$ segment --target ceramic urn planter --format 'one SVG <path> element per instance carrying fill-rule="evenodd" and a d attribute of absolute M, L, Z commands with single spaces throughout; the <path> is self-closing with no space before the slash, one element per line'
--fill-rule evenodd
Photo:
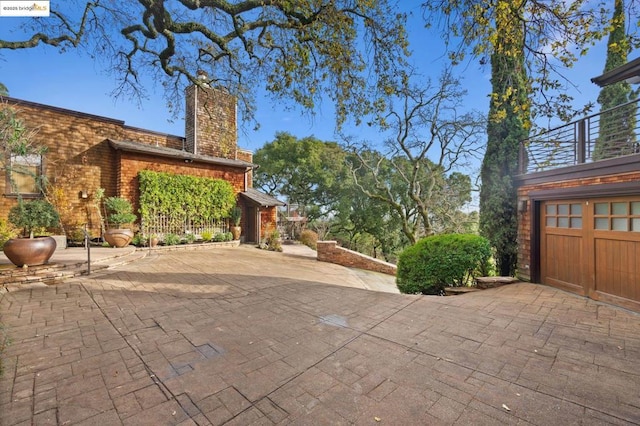
<path fill-rule="evenodd" d="M 128 229 L 109 229 L 105 231 L 104 238 L 107 243 L 113 247 L 121 248 L 129 245 L 133 238 L 134 234 L 132 230 Z"/>
<path fill-rule="evenodd" d="M 54 238 L 47 236 L 42 237 L 9 239 L 4 245 L 3 250 L 7 258 L 18 267 L 42 265 L 47 263 L 53 254 L 56 248 L 56 242 Z"/>

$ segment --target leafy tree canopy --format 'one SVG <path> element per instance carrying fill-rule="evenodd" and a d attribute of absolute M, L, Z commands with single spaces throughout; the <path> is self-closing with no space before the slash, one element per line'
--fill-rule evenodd
<path fill-rule="evenodd" d="M 181 108 L 173 102 L 181 98 L 183 86 L 189 83 L 201 84 L 197 71 L 206 70 L 210 83 L 228 88 L 239 98 L 245 120 L 253 117 L 255 89 L 264 85 L 277 98 L 290 99 L 310 111 L 323 93 L 335 101 L 339 124 L 349 115 L 357 117 L 373 111 L 376 90 L 383 91 L 394 84 L 396 66 L 402 66 L 407 46 L 403 15 L 395 11 L 395 3 L 389 0 L 197 0 L 79 1 L 51 2 L 51 16 L 46 19 L 35 18 L 26 20 L 19 33 L 25 37 L 0 39 L 0 49 L 27 49 L 42 45 L 52 46 L 62 51 L 73 48 L 82 49 L 105 64 L 119 80 L 114 94 L 145 95 L 140 76 L 149 74 L 164 85 L 169 105 L 175 110 Z"/>
<path fill-rule="evenodd" d="M 310 221 L 325 215 L 333 210 L 340 193 L 346 173 L 345 164 L 345 152 L 334 142 L 325 142 L 313 137 L 307 137 L 300 139 L 286 132 L 281 132 L 276 134 L 275 140 L 266 144 L 254 154 L 254 162 L 262 166 L 255 172 L 254 181 L 255 185 L 271 195 L 279 195 L 287 197 L 290 204 L 297 204 L 303 209 L 306 216 Z"/>
<path fill-rule="evenodd" d="M 580 56 L 585 55 L 589 48 L 606 34 L 609 24 L 609 1 L 576 0 L 568 1 L 523 0 L 436 0 L 423 3 L 428 25 L 438 22 L 449 47 L 449 57 L 453 63 L 460 63 L 468 53 L 479 59 L 481 63 L 487 63 L 495 53 L 508 57 L 523 55 L 525 59 L 526 73 L 530 77 L 529 88 L 532 99 L 532 119 L 539 117 L 558 117 L 567 121 L 589 109 L 591 105 L 577 111 L 565 89 L 572 84 L 563 74 L 563 70 L 573 65 Z M 517 28 L 515 31 L 505 31 L 504 28 Z"/>

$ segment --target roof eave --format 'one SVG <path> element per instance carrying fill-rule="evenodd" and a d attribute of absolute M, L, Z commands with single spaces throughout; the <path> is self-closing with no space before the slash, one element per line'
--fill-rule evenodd
<path fill-rule="evenodd" d="M 112 148 L 126 152 L 130 152 L 166 158 L 182 160 L 186 162 L 193 162 L 195 161 L 203 163 L 227 166 L 231 167 L 252 168 L 256 168 L 258 165 L 241 160 L 234 160 L 203 156 L 194 154 L 186 151 L 174 150 L 176 152 L 166 152 L 162 150 L 155 150 L 153 146 L 145 146 L 141 144 L 138 146 L 128 144 L 124 145 L 118 141 L 107 139 Z"/>
<path fill-rule="evenodd" d="M 613 69 L 599 76 L 592 78 L 591 81 L 601 87 L 627 80 L 631 78 L 640 76 L 640 58 L 637 58 L 619 67 Z"/>

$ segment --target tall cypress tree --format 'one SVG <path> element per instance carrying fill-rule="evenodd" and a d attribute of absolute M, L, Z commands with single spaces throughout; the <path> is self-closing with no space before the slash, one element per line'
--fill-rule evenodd
<path fill-rule="evenodd" d="M 598 97 L 598 102 L 601 106 L 600 130 L 593 155 L 593 160 L 601 160 L 635 152 L 636 142 L 635 132 L 637 105 L 633 104 L 607 112 L 611 108 L 624 104 L 635 98 L 635 94 L 627 82 L 619 82 L 602 88 Z M 626 37 L 625 28 L 625 21 L 624 0 L 615 0 L 615 7 L 607 47 L 607 56 L 604 71 L 605 73 L 626 63 L 630 47 Z"/>
<path fill-rule="evenodd" d="M 503 8 L 504 13 L 513 15 L 496 20 L 496 25 L 509 28 L 496 28 L 497 39 L 491 58 L 491 71 L 492 93 L 490 103 L 487 146 L 481 170 L 482 185 L 480 193 L 480 232 L 490 240 L 496 251 L 496 263 L 500 275 L 511 276 L 515 274 L 517 259 L 517 197 L 514 179 L 518 169 L 518 155 L 520 142 L 527 138 L 530 125 L 530 116 L 527 79 L 522 42 L 522 28 L 518 26 L 521 21 L 518 17 L 519 9 L 517 2 L 508 2 L 509 6 Z"/>

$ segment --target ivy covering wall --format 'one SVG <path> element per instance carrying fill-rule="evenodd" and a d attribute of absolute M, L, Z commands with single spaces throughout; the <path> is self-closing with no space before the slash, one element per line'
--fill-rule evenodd
<path fill-rule="evenodd" d="M 232 185 L 225 180 L 149 171 L 139 171 L 140 199 L 140 209 L 141 219 L 147 223 L 152 223 L 160 216 L 167 217 L 176 223 L 188 220 L 194 225 L 203 224 L 213 220 L 229 217 L 231 210 L 236 205 L 236 198 Z"/>

